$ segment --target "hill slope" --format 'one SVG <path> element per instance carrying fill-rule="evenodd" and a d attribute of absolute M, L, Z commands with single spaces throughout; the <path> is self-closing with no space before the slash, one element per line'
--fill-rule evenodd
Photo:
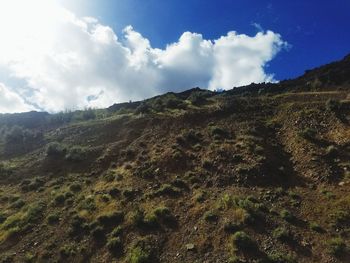
<path fill-rule="evenodd" d="M 170 93 L 141 102 L 118 104 L 104 110 L 71 112 L 53 115 L 42 113 L 31 113 L 0 116 L 0 262 L 349 262 L 350 206 L 350 145 L 349 56 L 343 60 L 308 72 L 300 78 L 275 84 L 256 84 L 221 93 L 195 89 L 179 94 Z"/>

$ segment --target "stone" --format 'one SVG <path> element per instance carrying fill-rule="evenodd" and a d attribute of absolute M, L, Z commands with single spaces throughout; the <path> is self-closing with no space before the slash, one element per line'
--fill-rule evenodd
<path fill-rule="evenodd" d="M 190 244 L 186 244 L 186 249 L 189 251 L 191 251 L 195 249 L 195 245 L 192 243 L 188 243 Z"/>

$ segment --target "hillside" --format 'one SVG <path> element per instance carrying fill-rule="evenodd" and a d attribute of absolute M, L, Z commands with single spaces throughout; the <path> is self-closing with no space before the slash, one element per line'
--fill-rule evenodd
<path fill-rule="evenodd" d="M 212 92 L 197 88 L 178 94 L 170 93 L 140 102 L 117 104 L 107 109 L 48 114 L 35 112 L 0 116 L 0 262 L 130 262 L 134 263 L 165 262 L 350 262 L 350 60 L 348 55 L 343 60 L 309 71 L 299 78 L 274 84 L 255 84 L 220 93 Z"/>

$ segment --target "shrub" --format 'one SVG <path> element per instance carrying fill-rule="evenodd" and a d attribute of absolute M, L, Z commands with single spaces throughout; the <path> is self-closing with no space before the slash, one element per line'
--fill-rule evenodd
<path fill-rule="evenodd" d="M 226 193 L 221 197 L 220 203 L 220 207 L 225 210 L 227 210 L 231 208 L 236 206 L 237 200 L 235 196 L 230 195 Z"/>
<path fill-rule="evenodd" d="M 133 248 L 132 249 L 129 253 L 129 259 L 130 263 L 153 263 L 150 252 L 146 250 L 139 246 L 137 246 Z"/>
<path fill-rule="evenodd" d="M 165 104 L 167 108 L 174 109 L 183 109 L 187 106 L 186 105 L 182 100 L 175 98 L 169 98 L 166 102 L 166 104 Z"/>
<path fill-rule="evenodd" d="M 137 193 L 138 192 L 134 189 L 130 188 L 129 189 L 125 189 L 123 192 L 123 196 L 127 199 L 131 199 L 135 198 L 135 197 Z"/>
<path fill-rule="evenodd" d="M 28 251 L 25 255 L 24 260 L 24 262 L 29 263 L 35 262 L 36 256 L 29 252 Z"/>
<path fill-rule="evenodd" d="M 94 228 L 91 232 L 92 235 L 95 240 L 99 241 L 105 238 L 105 234 L 103 228 L 100 226 L 98 226 Z"/>
<path fill-rule="evenodd" d="M 70 235 L 75 236 L 79 235 L 87 231 L 88 229 L 88 225 L 86 224 L 86 220 L 82 217 L 78 215 L 74 215 L 72 219 L 71 220 L 70 225 L 71 223 L 70 232 L 69 230 Z"/>
<path fill-rule="evenodd" d="M 1 224 L 7 219 L 7 215 L 2 212 L 0 212 L 0 224 Z"/>
<path fill-rule="evenodd" d="M 255 242 L 251 239 L 249 235 L 242 231 L 237 231 L 232 237 L 232 242 L 233 248 L 235 251 L 238 250 L 248 251 L 256 248 L 256 246 Z"/>
<path fill-rule="evenodd" d="M 70 185 L 69 189 L 73 192 L 78 192 L 82 190 L 82 188 L 80 184 L 76 183 L 75 183 L 71 185 Z"/>
<path fill-rule="evenodd" d="M 94 211 L 96 208 L 95 200 L 93 196 L 89 196 L 87 197 L 81 202 L 80 207 L 82 209 L 86 210 L 90 212 Z"/>
<path fill-rule="evenodd" d="M 281 218 L 282 218 L 287 221 L 290 222 L 294 221 L 296 219 L 295 217 L 289 210 L 283 209 L 280 213 Z"/>
<path fill-rule="evenodd" d="M 61 205 L 65 202 L 66 198 L 64 194 L 57 194 L 59 195 L 55 196 L 54 201 L 55 204 L 57 205 Z"/>
<path fill-rule="evenodd" d="M 310 224 L 310 229 L 316 232 L 321 232 L 323 231 L 322 227 L 318 224 L 314 222 L 313 222 L 311 223 Z"/>
<path fill-rule="evenodd" d="M 48 224 L 53 225 L 58 223 L 60 219 L 58 214 L 54 213 L 55 214 L 50 214 L 47 218 Z"/>
<path fill-rule="evenodd" d="M 222 128 L 216 126 L 212 126 L 211 128 L 210 126 L 210 133 L 212 137 L 213 135 L 214 139 L 219 139 L 228 137 L 229 134 L 228 131 L 227 131 Z"/>
<path fill-rule="evenodd" d="M 96 114 L 94 110 L 90 108 L 85 110 L 84 110 L 81 115 L 82 119 L 85 120 L 89 120 L 96 119 Z"/>
<path fill-rule="evenodd" d="M 110 214 L 102 215 L 98 217 L 97 216 L 97 220 L 101 225 L 106 226 L 111 226 L 121 224 L 124 218 L 124 213 L 120 211 L 117 211 Z"/>
<path fill-rule="evenodd" d="M 333 158 L 337 156 L 338 154 L 338 150 L 336 146 L 332 145 L 328 147 L 327 146 L 326 152 L 326 156 L 330 158 Z"/>
<path fill-rule="evenodd" d="M 110 232 L 111 237 L 118 237 L 122 234 L 123 230 L 124 229 L 120 226 L 119 226 L 115 228 L 114 228 L 111 233 Z"/>
<path fill-rule="evenodd" d="M 236 210 L 235 208 L 232 214 L 233 219 L 235 224 L 241 226 L 251 223 L 253 223 L 255 219 L 248 211 L 242 208 L 237 208 Z"/>
<path fill-rule="evenodd" d="M 216 222 L 219 218 L 218 214 L 214 211 L 207 211 L 204 215 L 204 220 L 208 222 Z"/>
<path fill-rule="evenodd" d="M 144 224 L 144 212 L 140 209 L 136 209 L 131 215 L 131 219 L 133 224 L 139 227 L 142 227 Z"/>
<path fill-rule="evenodd" d="M 170 226 L 176 223 L 176 219 L 175 218 L 172 214 L 169 208 L 165 207 L 157 207 L 153 212 L 157 220 L 164 224 L 168 226 Z"/>
<path fill-rule="evenodd" d="M 207 101 L 206 99 L 209 95 L 210 97 L 210 93 L 205 91 L 200 91 L 196 92 L 193 92 L 188 96 L 187 100 L 189 100 L 193 105 L 198 106 L 205 103 Z"/>
<path fill-rule="evenodd" d="M 47 156 L 51 157 L 55 157 L 62 156 L 66 153 L 66 147 L 61 144 L 57 142 L 51 142 L 53 143 L 49 143 L 46 148 L 46 152 Z"/>
<path fill-rule="evenodd" d="M 75 146 L 71 148 L 70 148 L 67 153 L 65 157 L 65 159 L 71 161 L 75 162 L 84 161 L 82 160 L 86 159 L 86 150 L 83 148 L 79 146 Z"/>
<path fill-rule="evenodd" d="M 276 239 L 283 241 L 287 241 L 291 239 L 291 235 L 289 231 L 286 229 L 282 227 L 279 227 L 275 229 L 272 233 L 273 237 Z"/>
<path fill-rule="evenodd" d="M 237 222 L 227 222 L 227 220 L 224 224 L 223 228 L 226 233 L 234 233 L 238 231 L 241 227 L 241 225 L 236 223 Z"/>
<path fill-rule="evenodd" d="M 147 214 L 144 219 L 143 223 L 143 227 L 154 228 L 158 226 L 159 226 L 159 224 L 157 216 L 153 213 L 149 214 Z"/>
<path fill-rule="evenodd" d="M 174 196 L 179 196 L 181 193 L 181 191 L 177 188 L 173 186 L 168 184 L 163 184 L 160 189 L 158 189 L 155 193 L 155 195 L 159 196 L 163 195 Z"/>
<path fill-rule="evenodd" d="M 115 188 L 110 189 L 108 192 L 110 196 L 115 197 L 119 195 L 120 194 L 120 190 L 118 188 L 114 187 Z"/>
<path fill-rule="evenodd" d="M 75 249 L 72 245 L 68 244 L 60 248 L 60 256 L 64 258 L 66 258 L 76 254 L 76 250 Z"/>
<path fill-rule="evenodd" d="M 315 139 L 316 135 L 317 135 L 317 131 L 315 129 L 309 128 L 307 128 L 299 132 L 299 136 L 303 137 L 304 139 L 311 140 Z"/>
<path fill-rule="evenodd" d="M 228 259 L 228 263 L 241 263 L 242 261 L 236 256 L 232 256 Z"/>
<path fill-rule="evenodd" d="M 150 112 L 150 108 L 148 104 L 146 103 L 142 103 L 135 109 L 135 113 L 138 114 L 145 114 Z"/>
<path fill-rule="evenodd" d="M 348 211 L 342 210 L 338 210 L 330 215 L 332 222 L 332 224 L 336 227 L 340 227 L 349 225 L 350 219 L 350 212 Z"/>
<path fill-rule="evenodd" d="M 326 102 L 326 109 L 329 111 L 338 112 L 341 108 L 341 104 L 339 100 L 329 99 Z"/>
<path fill-rule="evenodd" d="M 11 168 L 7 167 L 4 163 L 0 163 L 0 179 L 5 179 L 9 177 L 12 173 L 13 172 Z"/>
<path fill-rule="evenodd" d="M 209 160 L 204 160 L 202 164 L 202 167 L 207 170 L 209 170 L 213 167 L 213 163 Z"/>
<path fill-rule="evenodd" d="M 107 243 L 107 247 L 112 254 L 120 254 L 122 252 L 123 248 L 122 243 L 119 237 L 113 237 L 109 239 Z"/>
<path fill-rule="evenodd" d="M 10 207 L 12 208 L 16 208 L 17 209 L 22 208 L 25 204 L 25 202 L 21 199 L 18 200 L 13 203 L 12 203 Z"/>
<path fill-rule="evenodd" d="M 339 238 L 334 238 L 328 241 L 328 245 L 330 254 L 337 256 L 339 256 L 343 254 L 347 251 L 346 243 L 345 242 L 342 238 L 338 237 Z"/>
<path fill-rule="evenodd" d="M 284 253 L 278 252 L 272 252 L 268 255 L 267 260 L 267 262 L 270 263 L 295 263 L 297 262 L 295 258 L 292 255 Z"/>

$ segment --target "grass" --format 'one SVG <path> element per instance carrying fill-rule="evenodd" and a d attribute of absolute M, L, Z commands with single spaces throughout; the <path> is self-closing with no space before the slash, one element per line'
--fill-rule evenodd
<path fill-rule="evenodd" d="M 24 208 L 20 211 L 6 218 L 6 219 L 0 226 L 0 243 L 4 241 L 10 237 L 18 233 L 21 233 L 32 228 L 34 223 L 35 223 L 42 217 L 45 207 L 45 206 L 42 202 L 38 202 L 28 206 Z"/>

